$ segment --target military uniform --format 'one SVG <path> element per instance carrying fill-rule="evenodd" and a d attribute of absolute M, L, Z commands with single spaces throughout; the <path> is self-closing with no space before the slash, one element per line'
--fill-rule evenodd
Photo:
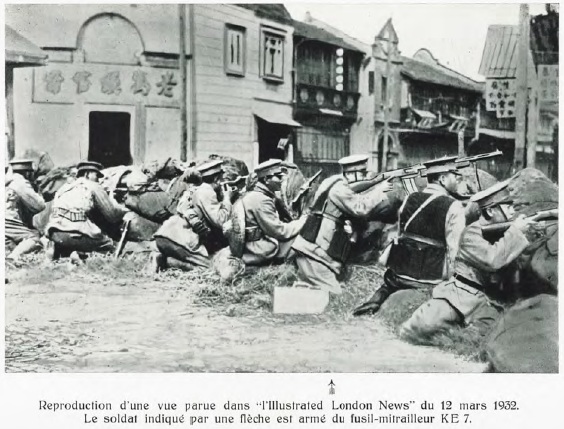
<path fill-rule="evenodd" d="M 407 197 L 399 211 L 399 233 L 391 248 L 387 263 L 387 270 L 384 276 L 384 283 L 370 300 L 355 310 L 355 315 L 377 311 L 389 295 L 400 289 L 409 288 L 425 288 L 433 286 L 450 277 L 453 272 L 453 262 L 458 250 L 460 237 L 466 225 L 465 210 L 461 202 L 454 199 L 443 185 L 431 182 L 422 192 L 414 192 Z M 457 157 L 448 157 L 425 163 L 427 175 L 453 174 L 460 177 L 453 159 Z"/>
<path fill-rule="evenodd" d="M 432 292 L 432 298 L 417 309 L 408 321 L 402 325 L 401 335 L 410 338 L 424 339 L 437 332 L 455 325 L 474 325 L 481 330 L 487 329 L 495 322 L 500 308 L 488 295 L 500 282 L 498 272 L 516 259 L 529 244 L 525 235 L 512 225 L 500 240 L 492 244 L 482 236 L 482 227 L 490 223 L 482 217 L 464 229 L 460 242 L 460 247 L 454 263 L 454 275 L 448 280 L 437 285 Z M 508 194 L 506 190 L 507 182 L 503 182 L 477 194 L 472 199 L 477 201 L 481 208 L 492 207 L 504 201 Z"/>
<path fill-rule="evenodd" d="M 351 243 L 357 238 L 352 228 L 351 220 L 366 217 L 385 197 L 388 182 L 377 185 L 362 193 L 357 193 L 352 190 L 348 182 L 341 176 L 334 176 L 327 179 L 320 185 L 313 203 L 312 211 L 308 216 L 305 227 L 293 243 L 292 247 L 297 253 L 296 263 L 298 267 L 298 277 L 300 281 L 312 286 L 321 288 L 336 294 L 341 294 L 341 285 L 338 279 L 350 253 Z M 368 156 L 354 155 L 340 160 L 343 172 L 366 171 Z"/>
<path fill-rule="evenodd" d="M 33 216 L 45 209 L 45 203 L 43 198 L 40 194 L 36 193 L 28 180 L 17 171 L 31 171 L 31 161 L 23 160 L 21 161 L 12 161 L 11 166 L 6 172 L 5 181 L 5 246 L 6 254 L 11 251 L 15 250 L 14 254 L 8 256 L 16 258 L 21 254 L 27 253 L 40 247 L 39 241 L 40 235 L 38 231 L 31 226 Z M 14 250 L 21 244 L 25 249 Z"/>
<path fill-rule="evenodd" d="M 188 184 L 188 187 L 179 200 L 175 215 L 166 220 L 154 235 L 157 246 L 162 255 L 166 258 L 170 257 L 193 266 L 204 267 L 210 267 L 210 255 L 227 244 L 222 232 L 223 223 L 228 219 L 231 211 L 231 203 L 228 197 L 219 202 L 214 186 L 208 182 L 200 185 Z M 202 165 L 198 169 L 203 178 L 221 173 L 222 160 L 215 160 Z M 165 266 L 167 261 L 157 261 L 157 270 Z"/>
<path fill-rule="evenodd" d="M 123 218 L 125 212 L 112 202 L 102 185 L 85 177 L 80 177 L 74 181 L 63 185 L 57 192 L 53 201 L 52 212 L 46 230 L 48 238 L 55 244 L 55 258 L 69 254 L 74 251 L 81 252 L 107 252 L 113 250 L 113 240 L 102 231 L 105 226 L 118 224 Z M 78 175 L 92 171 L 96 172 L 100 178 L 102 176 L 100 164 L 92 162 L 81 162 L 78 167 Z"/>
<path fill-rule="evenodd" d="M 245 217 L 245 244 L 242 259 L 247 265 L 256 265 L 275 260 L 283 260 L 290 256 L 292 242 L 299 233 L 306 221 L 305 217 L 288 222 L 283 222 L 276 207 L 276 194 L 263 183 L 259 181 L 250 192 L 243 196 L 242 201 Z M 258 179 L 274 175 L 282 175 L 281 160 L 270 160 L 256 166 L 255 172 Z"/>

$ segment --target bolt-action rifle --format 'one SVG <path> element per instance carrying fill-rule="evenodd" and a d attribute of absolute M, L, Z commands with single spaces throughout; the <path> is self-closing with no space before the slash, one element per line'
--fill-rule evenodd
<path fill-rule="evenodd" d="M 231 191 L 233 192 L 239 189 L 238 185 L 245 182 L 248 176 L 249 175 L 244 175 L 246 176 L 238 176 L 234 179 L 232 180 L 224 181 L 220 182 L 220 185 L 223 191 Z"/>
<path fill-rule="evenodd" d="M 494 238 L 499 237 L 505 233 L 513 223 L 513 221 L 504 222 L 483 226 L 482 229 L 482 234 L 484 238 Z M 558 220 L 558 209 L 551 209 L 549 210 L 545 210 L 539 211 L 527 217 L 529 219 L 535 222 L 550 221 Z"/>

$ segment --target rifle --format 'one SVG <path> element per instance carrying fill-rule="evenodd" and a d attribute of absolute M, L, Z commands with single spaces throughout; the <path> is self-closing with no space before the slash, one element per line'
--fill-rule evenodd
<path fill-rule="evenodd" d="M 484 238 L 489 237 L 489 238 L 498 237 L 504 234 L 514 222 L 512 221 L 503 222 L 484 226 L 482 228 L 482 234 Z M 536 222 L 541 221 L 545 221 L 558 220 L 558 209 L 552 209 L 548 210 L 543 210 L 526 217 Z"/>
<path fill-rule="evenodd" d="M 357 182 L 350 184 L 352 190 L 358 193 L 363 192 L 380 183 L 386 180 L 389 180 L 397 178 L 413 178 L 419 176 L 421 171 L 425 169 L 424 165 L 420 164 L 415 165 L 411 166 L 388 171 L 380 174 L 371 179 Z"/>
<path fill-rule="evenodd" d="M 248 175 L 244 175 L 246 176 L 238 176 L 234 179 L 229 181 L 224 181 L 220 182 L 221 189 L 225 191 L 234 191 L 238 190 L 238 185 L 241 183 L 246 181 L 248 177 Z"/>
<path fill-rule="evenodd" d="M 125 221 L 123 228 L 121 237 L 117 247 L 114 254 L 114 258 L 117 259 L 119 258 L 122 251 L 126 243 L 126 237 L 128 232 L 131 219 L 129 219 Z"/>
<path fill-rule="evenodd" d="M 298 193 L 294 199 L 292 200 L 291 205 L 292 210 L 297 211 L 297 209 L 299 205 L 299 203 L 311 188 L 311 187 L 316 179 L 322 174 L 323 170 L 319 170 L 319 171 L 306 181 L 300 188 Z"/>
<path fill-rule="evenodd" d="M 503 155 L 503 151 L 497 150 L 493 152 L 479 154 L 477 155 L 464 157 L 455 159 L 458 168 L 463 168 L 468 166 L 472 163 L 483 160 L 489 159 Z"/>

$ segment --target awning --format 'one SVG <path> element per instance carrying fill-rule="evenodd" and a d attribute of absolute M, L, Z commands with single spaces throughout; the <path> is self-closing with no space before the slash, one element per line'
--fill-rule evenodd
<path fill-rule="evenodd" d="M 479 130 L 479 134 L 483 134 L 498 138 L 504 139 L 513 140 L 517 137 L 514 131 L 499 130 L 495 130 L 486 128 L 480 128 Z"/>
<path fill-rule="evenodd" d="M 457 116 L 457 115 L 450 114 L 449 116 L 456 121 L 468 121 L 469 119 L 465 117 L 461 116 Z"/>
<path fill-rule="evenodd" d="M 420 110 L 412 108 L 411 109 L 414 113 L 422 118 L 427 119 L 435 119 L 438 117 L 432 113 L 428 111 Z"/>
<path fill-rule="evenodd" d="M 265 102 L 255 102 L 253 105 L 253 114 L 263 120 L 273 124 L 279 124 L 294 127 L 301 127 L 302 125 L 292 119 L 292 110 L 291 106 Z"/>
<path fill-rule="evenodd" d="M 47 65 L 47 55 L 38 47 L 7 25 L 5 25 L 5 62 L 16 67 L 33 66 Z"/>

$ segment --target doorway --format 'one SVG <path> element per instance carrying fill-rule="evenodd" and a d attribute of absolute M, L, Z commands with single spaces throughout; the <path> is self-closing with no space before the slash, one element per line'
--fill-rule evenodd
<path fill-rule="evenodd" d="M 278 145 L 281 139 L 289 139 L 293 129 L 287 125 L 271 123 L 263 120 L 257 117 L 259 152 L 259 164 L 270 159 L 279 159 L 284 160 L 286 157 L 286 150 L 278 148 Z"/>
<path fill-rule="evenodd" d="M 131 142 L 131 114 L 126 112 L 117 112 L 91 111 L 89 114 L 89 141 L 88 160 L 101 163 L 105 168 L 120 165 L 132 165 L 132 157 L 130 148 Z"/>

